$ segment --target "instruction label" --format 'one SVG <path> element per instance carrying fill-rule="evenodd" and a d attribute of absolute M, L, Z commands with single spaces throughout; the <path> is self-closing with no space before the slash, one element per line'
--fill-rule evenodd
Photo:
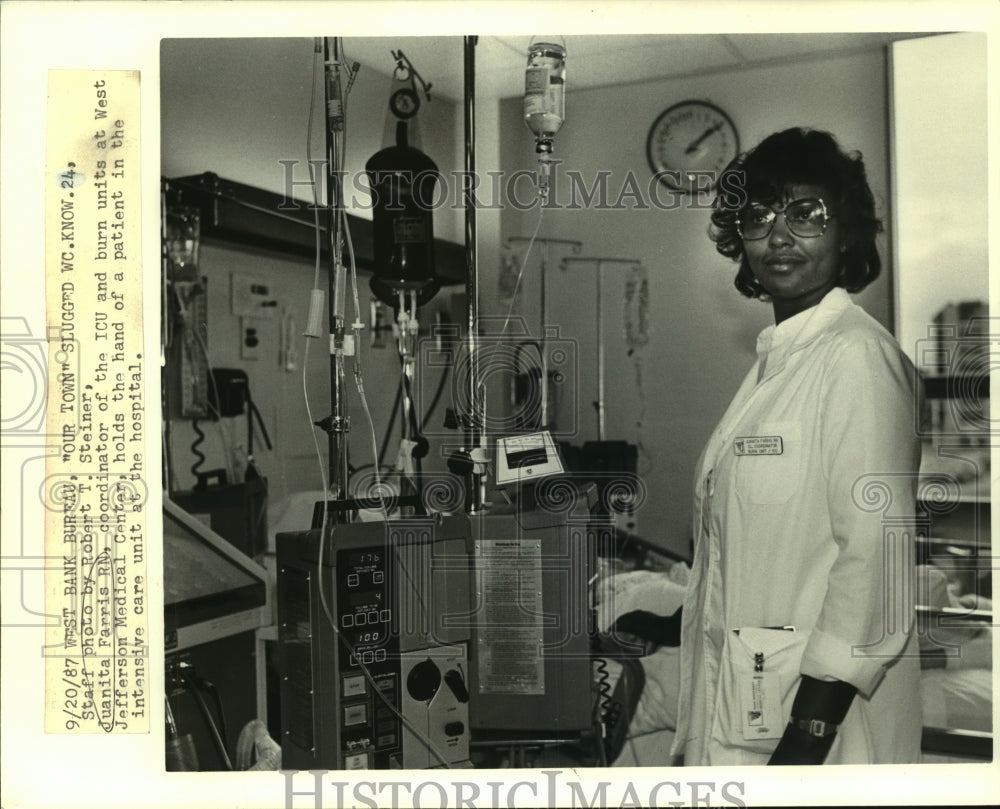
<path fill-rule="evenodd" d="M 149 655 L 146 546 L 148 478 L 145 452 L 146 413 L 142 307 L 140 141 L 140 75 L 134 71 L 53 70 L 49 72 L 46 131 L 45 215 L 46 310 L 49 336 L 47 430 L 60 436 L 59 451 L 47 458 L 44 488 L 46 569 L 45 706 L 45 731 L 53 733 L 146 733 L 150 728 Z"/>
<path fill-rule="evenodd" d="M 543 637 L 542 569 L 541 544 L 538 540 L 523 541 L 513 540 L 483 540 L 477 544 L 477 602 L 482 606 L 483 614 L 478 641 L 480 693 L 507 694 L 544 694 L 544 671 L 541 653 Z"/>

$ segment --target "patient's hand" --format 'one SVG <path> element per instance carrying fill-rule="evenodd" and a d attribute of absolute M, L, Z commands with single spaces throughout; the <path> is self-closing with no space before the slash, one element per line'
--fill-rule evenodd
<path fill-rule="evenodd" d="M 626 633 L 658 645 L 675 646 L 680 645 L 680 630 L 682 609 L 678 609 L 672 616 L 663 616 L 642 610 L 632 611 L 621 616 L 613 625 L 612 630 L 615 634 Z"/>
<path fill-rule="evenodd" d="M 958 605 L 971 609 L 988 611 L 992 610 L 992 599 L 972 592 L 959 595 L 957 599 Z"/>

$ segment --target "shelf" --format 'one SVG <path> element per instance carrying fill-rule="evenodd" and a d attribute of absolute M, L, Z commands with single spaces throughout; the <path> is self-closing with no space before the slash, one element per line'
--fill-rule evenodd
<path fill-rule="evenodd" d="M 956 398 L 956 392 L 960 392 L 961 397 L 978 400 L 988 399 L 990 394 L 990 378 L 987 373 L 958 375 L 923 376 L 922 381 L 925 397 L 932 400 L 939 399 L 951 399 Z"/>
<path fill-rule="evenodd" d="M 992 627 L 992 610 L 982 610 L 960 607 L 932 607 L 916 604 L 915 609 L 919 615 L 930 617 L 949 618 L 949 622 L 945 625 L 949 628 L 966 628 L 979 630 Z"/>
<path fill-rule="evenodd" d="M 316 241 L 315 212 L 306 201 L 288 198 L 262 189 L 221 178 L 211 172 L 198 175 L 161 179 L 169 205 L 196 207 L 200 213 L 200 234 L 203 241 L 268 250 L 312 261 L 315 257 Z M 444 286 L 465 283 L 465 250 L 462 245 L 441 239 L 434 239 L 434 252 L 437 276 Z M 374 270 L 373 226 L 371 221 L 348 213 L 347 218 L 351 233 L 358 271 Z M 329 262 L 328 229 L 323 221 L 328 215 L 325 209 L 320 211 L 321 261 Z M 349 260 L 345 249 L 344 261 Z"/>
<path fill-rule="evenodd" d="M 918 502 L 933 502 L 938 508 L 942 505 L 969 505 L 988 506 L 992 503 L 990 496 L 961 493 L 956 496 L 942 499 L 936 499 L 929 501 L 925 498 L 918 498 Z M 921 488 L 925 485 L 925 481 L 922 480 L 920 484 Z"/>
<path fill-rule="evenodd" d="M 972 541 L 962 538 L 952 538 L 937 536 L 927 536 L 929 537 L 918 536 L 916 541 L 922 545 L 948 547 L 955 549 L 953 554 L 958 558 L 968 558 L 990 547 L 987 536 L 987 543 L 985 544 L 979 541 Z"/>
<path fill-rule="evenodd" d="M 993 734 L 975 731 L 928 727 L 924 727 L 922 737 L 922 751 L 929 753 L 988 761 L 993 758 Z"/>

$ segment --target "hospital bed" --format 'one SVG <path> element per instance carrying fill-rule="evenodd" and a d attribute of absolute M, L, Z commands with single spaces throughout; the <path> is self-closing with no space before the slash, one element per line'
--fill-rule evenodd
<path fill-rule="evenodd" d="M 922 657 L 921 704 L 924 720 L 921 761 L 925 763 L 979 762 L 992 759 L 992 605 L 985 585 L 969 587 L 973 580 L 955 573 L 965 566 L 952 564 L 947 546 L 920 555 L 925 564 L 918 565 L 918 590 L 924 602 L 917 607 L 917 625 Z M 627 732 L 623 732 L 608 761 L 613 766 L 667 766 L 680 762 L 669 755 L 676 726 L 679 689 L 679 657 L 677 648 L 644 646 L 636 656 L 636 646 L 615 652 L 610 643 L 606 666 L 626 677 L 629 672 L 621 661 L 630 657 L 641 662 L 642 677 L 631 676 L 618 690 L 617 705 L 635 705 L 632 711 L 617 721 L 627 721 Z M 606 574 L 597 585 L 599 629 L 608 630 L 617 618 L 635 609 L 669 616 L 681 605 L 688 569 L 683 561 L 662 557 L 652 552 L 636 566 L 605 561 Z M 961 549 L 950 546 L 952 554 L 962 555 Z"/>

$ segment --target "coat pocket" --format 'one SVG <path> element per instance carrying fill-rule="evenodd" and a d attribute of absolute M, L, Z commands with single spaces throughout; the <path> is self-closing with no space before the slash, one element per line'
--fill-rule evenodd
<path fill-rule="evenodd" d="M 757 753 L 768 754 L 775 748 L 787 724 L 800 677 L 800 662 L 810 633 L 777 628 L 744 627 L 728 632 L 724 649 L 719 693 L 718 740 L 723 745 Z"/>

